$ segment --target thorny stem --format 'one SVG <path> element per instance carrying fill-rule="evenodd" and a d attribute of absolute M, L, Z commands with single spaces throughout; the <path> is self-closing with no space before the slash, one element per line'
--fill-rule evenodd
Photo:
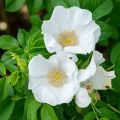
<path fill-rule="evenodd" d="M 120 111 L 115 108 L 109 104 L 106 105 L 112 110 L 119 114 L 120 114 Z"/>

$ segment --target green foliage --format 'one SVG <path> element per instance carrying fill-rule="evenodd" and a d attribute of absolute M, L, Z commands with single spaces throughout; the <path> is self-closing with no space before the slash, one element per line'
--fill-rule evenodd
<path fill-rule="evenodd" d="M 9 120 L 10 117 L 13 111 L 15 104 L 15 102 L 13 101 L 8 100 L 6 101 L 0 102 L 0 120 Z"/>
<path fill-rule="evenodd" d="M 38 31 L 40 29 L 42 22 L 43 21 L 39 19 L 41 18 L 36 15 L 32 15 L 30 19 L 30 21 L 33 27 L 34 26 L 35 26 L 39 28 Z"/>
<path fill-rule="evenodd" d="M 19 73 L 20 72 L 16 71 L 12 73 L 11 76 L 10 81 L 11 85 L 14 85 L 18 82 L 19 78 Z"/>
<path fill-rule="evenodd" d="M 100 116 L 105 117 L 109 119 L 118 120 L 118 118 L 115 112 L 114 112 L 109 109 L 105 108 L 101 108 L 99 109 L 100 113 Z"/>
<path fill-rule="evenodd" d="M 115 91 L 120 92 L 120 77 L 116 77 L 116 78 L 112 80 L 112 87 Z"/>
<path fill-rule="evenodd" d="M 39 107 L 40 107 L 40 103 L 33 99 L 29 104 L 28 106 L 27 115 L 27 120 L 37 120 L 37 114 L 36 114 Z"/>
<path fill-rule="evenodd" d="M 43 0 L 27 0 L 28 9 L 30 13 L 30 14 L 34 14 L 38 12 L 40 9 L 42 5 Z"/>
<path fill-rule="evenodd" d="M 26 45 L 28 35 L 28 31 L 27 33 L 24 29 L 19 29 L 17 36 L 18 41 L 22 48 L 23 46 L 23 49 Z"/>
<path fill-rule="evenodd" d="M 77 67 L 80 69 L 85 69 L 89 64 L 91 60 L 93 53 L 87 55 L 83 55 L 79 54 L 77 56 L 79 60 L 77 62 Z"/>
<path fill-rule="evenodd" d="M 41 110 L 41 120 L 58 120 L 58 119 L 52 107 L 48 105 L 44 105 L 42 109 Z"/>
<path fill-rule="evenodd" d="M 94 120 L 95 118 L 95 113 L 94 112 L 90 112 L 88 113 L 87 113 L 85 117 L 84 116 L 83 120 Z"/>
<path fill-rule="evenodd" d="M 10 86 L 9 79 L 8 79 L 4 77 L 0 79 L 0 84 L 1 82 L 0 87 L 1 85 L 0 92 L 0 101 L 5 100 L 8 96 L 12 96 L 14 93 L 13 88 Z"/>
<path fill-rule="evenodd" d="M 103 0 L 79 0 L 80 2 L 80 6 L 85 9 L 87 9 L 93 11 L 103 3 Z M 94 4 L 93 5 L 93 3 L 94 3 Z"/>
<path fill-rule="evenodd" d="M 5 7 L 7 11 L 13 12 L 17 11 L 22 7 L 25 2 L 25 0 L 5 0 Z"/>
<path fill-rule="evenodd" d="M 4 76 L 5 74 L 6 76 L 6 70 L 4 64 L 0 63 L 0 75 Z"/>
<path fill-rule="evenodd" d="M 17 41 L 14 37 L 7 35 L 2 35 L 4 36 L 0 36 L 0 48 L 6 50 L 19 47 L 19 45 Z"/>
<path fill-rule="evenodd" d="M 115 64 L 118 57 L 119 57 L 120 53 L 120 43 L 116 44 L 113 48 L 111 52 L 111 56 L 110 57 L 113 64 Z"/>
<path fill-rule="evenodd" d="M 112 35 L 112 30 L 110 26 L 110 25 L 107 24 L 107 23 L 99 21 L 99 22 L 96 23 L 99 24 L 101 28 L 101 35 L 99 39 L 99 42 L 104 42 L 104 41 L 109 39 Z"/>
<path fill-rule="evenodd" d="M 63 0 L 68 7 L 77 6 L 78 6 L 79 8 L 80 4 L 79 0 Z"/>
<path fill-rule="evenodd" d="M 93 13 L 93 19 L 97 20 L 108 14 L 112 11 L 113 7 L 113 4 L 111 0 L 106 0 L 98 7 L 97 7 Z"/>

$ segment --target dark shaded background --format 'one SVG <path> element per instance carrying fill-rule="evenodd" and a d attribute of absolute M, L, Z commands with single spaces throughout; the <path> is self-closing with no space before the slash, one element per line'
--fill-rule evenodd
<path fill-rule="evenodd" d="M 7 34 L 9 34 L 13 36 L 16 36 L 18 29 L 19 28 L 23 28 L 27 30 L 29 30 L 31 25 L 30 26 L 29 20 L 29 16 L 26 5 L 25 5 L 17 12 L 12 13 L 5 11 L 4 6 L 4 0 L 0 0 L 0 23 L 2 22 L 6 23 L 7 27 L 7 29 L 3 30 L 0 28 L 0 35 Z"/>

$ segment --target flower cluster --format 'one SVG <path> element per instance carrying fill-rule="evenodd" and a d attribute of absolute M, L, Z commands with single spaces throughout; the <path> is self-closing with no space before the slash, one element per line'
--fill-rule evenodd
<path fill-rule="evenodd" d="M 92 15 L 90 11 L 83 9 L 77 7 L 65 8 L 61 6 L 57 6 L 54 10 L 50 19 L 51 20 L 44 21 L 42 25 L 42 33 L 44 36 L 44 42 L 48 52 L 52 53 L 56 53 L 48 59 L 44 58 L 42 55 L 38 55 L 32 58 L 28 66 L 29 70 L 29 83 L 28 87 L 33 93 L 36 100 L 42 103 L 47 103 L 54 106 L 60 104 L 65 103 L 69 103 L 74 97 L 77 105 L 80 107 L 87 107 L 91 101 L 91 97 L 88 95 L 94 90 L 102 90 L 106 89 L 106 86 L 110 86 L 112 80 L 115 76 L 114 70 L 108 72 L 101 66 L 100 66 L 103 61 L 104 63 L 104 59 L 102 54 L 95 50 L 95 46 L 99 38 L 101 33 L 100 28 L 95 22 L 92 18 Z M 76 63 L 78 60 L 76 54 L 89 54 L 93 52 L 89 65 L 84 69 L 78 69 Z"/>

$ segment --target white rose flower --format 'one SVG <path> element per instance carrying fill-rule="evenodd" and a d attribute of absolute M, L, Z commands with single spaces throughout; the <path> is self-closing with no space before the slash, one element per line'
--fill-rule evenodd
<path fill-rule="evenodd" d="M 79 83 L 84 82 L 86 82 L 86 80 L 93 76 L 95 74 L 96 70 L 96 66 L 95 61 L 93 55 L 92 58 L 89 64 L 86 69 L 83 69 L 79 70 L 78 77 Z M 86 88 L 80 86 L 78 92 L 76 94 L 76 99 L 75 100 L 77 105 L 82 108 L 87 107 L 91 102 L 91 97 L 90 97 Z"/>
<path fill-rule="evenodd" d="M 64 55 L 54 55 L 49 58 L 50 59 L 46 59 L 42 56 L 40 55 L 36 55 L 38 56 L 33 57 L 29 64 L 28 69 L 29 67 L 29 83 L 28 87 L 33 93 L 36 100 L 43 103 L 47 103 L 54 106 L 60 104 L 65 103 L 69 103 L 72 99 L 74 95 L 75 95 L 77 91 L 79 86 L 77 77 L 78 73 L 78 70 L 76 64 L 70 59 Z"/>
<path fill-rule="evenodd" d="M 90 100 L 89 95 L 88 93 L 90 93 L 94 90 L 92 89 L 99 90 L 104 90 L 106 89 L 106 85 L 107 86 L 111 87 L 111 79 L 115 78 L 116 76 L 115 77 L 115 72 L 113 71 L 109 71 L 109 72 L 104 69 L 103 67 L 99 66 L 103 61 L 104 63 L 104 59 L 102 54 L 97 51 L 94 51 L 93 54 L 93 59 L 91 60 L 95 61 L 93 63 L 95 62 L 96 63 L 90 66 L 94 68 L 93 69 L 93 71 L 89 71 L 92 70 L 92 69 L 88 69 L 87 73 L 92 75 L 90 76 L 92 77 L 88 78 L 85 76 L 86 72 L 85 70 L 79 71 L 78 76 L 78 78 L 80 82 L 80 84 L 82 88 L 78 91 L 77 95 L 76 96 L 76 102 L 78 106 L 86 107 L 90 104 Z M 83 92 L 84 90 L 84 94 L 83 95 L 79 94 L 81 93 L 81 90 L 82 89 Z M 83 77 L 81 78 L 87 78 L 87 80 L 85 79 L 80 79 L 81 77 L 81 73 Z M 83 101 L 87 101 L 88 99 L 88 104 L 85 102 Z M 95 67 L 92 66 L 94 65 L 96 66 L 96 69 L 94 69 Z M 88 92 L 86 92 L 87 90 Z M 85 98 L 84 96 L 85 94 Z"/>
<path fill-rule="evenodd" d="M 54 55 L 49 58 L 50 59 L 45 59 L 43 56 L 39 55 L 33 57 L 29 64 L 28 68 L 29 70 L 29 82 L 28 87 L 33 93 L 36 100 L 42 103 L 47 103 L 54 106 L 60 104 L 65 103 L 69 103 L 76 94 L 78 94 L 78 90 L 79 92 L 79 96 L 76 98 L 80 98 L 78 97 L 82 95 L 87 99 L 84 101 L 84 105 L 81 105 L 84 107 L 90 100 L 90 96 L 89 98 L 88 94 L 84 94 L 85 92 L 85 90 L 81 88 L 80 89 L 78 78 L 78 70 L 76 65 L 73 60 L 70 59 L 65 53 L 61 53 L 61 54 Z M 87 72 L 85 72 L 90 70 L 91 72 L 90 68 L 93 69 L 92 65 L 94 65 L 94 61 L 92 59 L 92 61 L 88 67 L 84 70 L 87 77 L 81 76 L 83 75 L 79 76 L 83 81 L 84 78 L 84 80 L 90 77 L 91 75 Z M 82 98 L 81 101 L 83 100 Z"/>
<path fill-rule="evenodd" d="M 116 77 L 115 74 L 115 72 L 113 71 L 107 71 L 101 66 L 99 66 L 101 63 L 105 61 L 105 59 L 104 59 L 102 54 L 100 52 L 96 51 L 95 50 L 93 54 L 95 62 L 97 66 L 97 68 L 95 74 L 89 79 L 87 80 L 89 81 L 85 81 L 88 83 L 88 88 L 89 90 L 91 85 L 92 89 L 101 90 L 105 90 L 107 86 L 108 87 L 111 87 L 111 80 Z"/>
<path fill-rule="evenodd" d="M 57 53 L 63 51 L 65 51 L 71 53 L 78 53 L 85 54 L 89 53 L 95 49 L 95 45 L 97 42 L 101 33 L 100 30 L 100 28 L 95 22 L 92 18 L 92 14 L 90 11 L 76 7 L 65 8 L 61 6 L 56 6 L 54 10 L 50 19 L 43 22 L 42 27 L 42 32 L 44 36 L 44 40 L 47 50 L 51 53 L 55 52 Z"/>

